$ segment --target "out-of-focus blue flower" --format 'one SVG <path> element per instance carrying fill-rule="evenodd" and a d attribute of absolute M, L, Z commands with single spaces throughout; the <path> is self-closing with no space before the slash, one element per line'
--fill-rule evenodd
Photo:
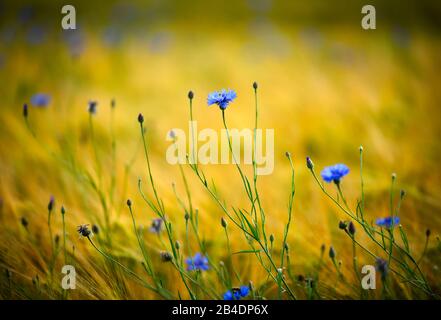
<path fill-rule="evenodd" d="M 46 29 L 40 26 L 34 26 L 28 31 L 27 36 L 27 40 L 29 44 L 36 45 L 43 43 L 45 41 L 47 33 Z"/>
<path fill-rule="evenodd" d="M 337 184 L 339 182 L 341 178 L 349 173 L 349 168 L 344 164 L 336 164 L 336 165 L 325 167 L 321 173 L 323 180 L 329 183 L 333 181 Z"/>
<path fill-rule="evenodd" d="M 214 104 L 216 104 L 221 108 L 219 109 L 225 110 L 229 104 L 229 103 L 233 101 L 237 96 L 236 92 L 233 90 L 229 90 L 221 89 L 223 90 L 213 92 L 208 95 L 207 100 L 207 104 L 210 106 Z"/>
<path fill-rule="evenodd" d="M 104 30 L 103 35 L 103 40 L 105 44 L 106 45 L 110 47 L 114 47 L 120 44 L 123 38 L 123 36 L 122 32 L 120 28 L 114 25 L 111 25 Z"/>
<path fill-rule="evenodd" d="M 382 280 L 383 278 L 383 281 L 386 277 L 388 273 L 388 265 L 387 261 L 383 259 L 378 257 L 377 259 L 376 257 L 376 268 L 377 272 L 380 272 Z"/>
<path fill-rule="evenodd" d="M 78 57 L 84 52 L 86 44 L 85 36 L 81 29 L 77 26 L 77 27 L 78 28 L 74 29 L 63 30 L 63 36 L 64 40 L 66 43 L 71 56 L 75 58 Z"/>
<path fill-rule="evenodd" d="M 26 5 L 19 9 L 18 15 L 18 19 L 21 23 L 25 23 L 29 21 L 33 18 L 35 12 L 34 7 L 33 7 L 30 5 Z"/>
<path fill-rule="evenodd" d="M 239 300 L 248 296 L 250 290 L 248 286 L 242 286 L 239 288 L 233 288 L 232 290 L 228 290 L 228 291 L 224 293 L 223 298 L 225 300 Z"/>
<path fill-rule="evenodd" d="M 198 270 L 205 271 L 209 269 L 208 260 L 207 258 L 199 253 L 196 253 L 194 257 L 190 257 L 185 260 L 185 261 L 187 265 L 187 271 L 191 271 Z"/>
<path fill-rule="evenodd" d="M 155 218 L 157 219 L 153 219 L 151 225 L 149 229 L 150 232 L 159 234 L 162 231 L 163 221 L 161 218 Z"/>
<path fill-rule="evenodd" d="M 49 105 L 51 98 L 48 94 L 40 93 L 36 93 L 38 94 L 34 94 L 31 98 L 30 101 L 33 106 L 40 107 L 45 107 Z"/>
<path fill-rule="evenodd" d="M 224 293 L 223 298 L 225 300 L 233 300 L 233 298 L 234 298 L 232 293 L 229 289 L 228 291 Z"/>
<path fill-rule="evenodd" d="M 398 225 L 400 222 L 400 218 L 397 216 L 393 217 L 378 218 L 376 221 L 376 225 L 381 227 L 390 228 L 393 226 Z"/>

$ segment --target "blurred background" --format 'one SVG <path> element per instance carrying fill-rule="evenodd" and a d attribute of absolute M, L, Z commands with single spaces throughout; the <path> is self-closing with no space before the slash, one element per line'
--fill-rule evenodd
<path fill-rule="evenodd" d="M 391 173 L 397 174 L 394 204 L 402 188 L 407 193 L 400 212 L 402 226 L 409 234 L 412 249 L 417 253 L 423 250 L 426 229 L 431 228 L 433 234 L 423 266 L 430 279 L 439 279 L 439 253 L 435 249 L 441 225 L 440 170 L 441 153 L 440 30 L 441 6 L 438 1 L 293 1 L 259 0 L 217 1 L 4 1 L 0 2 L 0 254 L 1 298 L 60 298 L 54 285 L 63 276 L 57 271 L 52 281 L 47 273 L 50 242 L 47 233 L 47 204 L 51 195 L 55 196 L 56 210 L 53 217 L 53 234 L 62 235 L 60 205 L 66 206 L 67 249 L 79 276 L 77 287 L 68 297 L 89 299 L 110 298 L 140 299 L 157 297 L 125 278 L 113 278 L 102 258 L 87 241 L 77 239 L 76 226 L 83 223 L 103 225 L 103 210 L 101 194 L 86 183 L 79 172 L 84 170 L 100 181 L 107 203 L 114 255 L 142 273 L 136 262 L 140 255 L 125 201 L 131 197 L 137 222 L 146 227 L 155 216 L 143 202 L 137 188 L 138 177 L 143 179 L 146 191 L 150 194 L 137 117 L 141 111 L 145 118 L 153 172 L 179 241 L 185 241 L 185 216 L 173 192 L 172 183 L 176 184 L 177 193 L 184 198 L 184 188 L 178 167 L 166 163 L 167 133 L 171 128 L 181 128 L 188 132 L 189 113 L 187 91 L 194 90 L 194 115 L 200 128 L 222 129 L 220 110 L 205 106 L 208 92 L 224 88 L 236 89 L 238 97 L 227 110 L 228 126 L 236 128 L 254 128 L 253 80 L 259 83 L 260 128 L 275 129 L 275 169 L 272 175 L 259 177 L 261 197 L 267 213 L 268 234 L 274 233 L 276 250 L 280 250 L 290 187 L 290 169 L 284 152 L 291 151 L 296 171 L 296 190 L 292 226 L 288 237 L 294 274 L 307 275 L 312 273 L 319 258 L 321 245 L 333 245 L 344 270 L 351 279 L 352 242 L 338 228 L 338 221 L 346 218 L 320 191 L 305 166 L 305 156 L 311 156 L 318 170 L 335 163 L 346 163 L 352 171 L 344 178 L 342 187 L 354 211 L 360 192 L 359 145 L 364 147 L 364 170 L 367 217 L 372 220 L 389 214 Z M 200 234 L 206 241 L 211 257 L 217 261 L 227 259 L 226 238 L 220 224 L 222 213 L 189 169 L 185 168 L 195 206 L 199 209 Z M 206 175 L 215 181 L 221 195 L 229 205 L 240 206 L 247 202 L 240 179 L 233 165 L 205 165 Z M 354 298 L 353 292 L 338 281 L 327 258 L 322 278 L 324 298 Z M 233 261 L 244 280 L 259 284 L 265 276 L 253 255 L 235 255 Z M 61 30 L 61 9 L 66 3 L 76 7 L 76 30 Z M 363 30 L 361 9 L 366 3 L 376 7 L 376 30 Z M 176 270 L 165 264 L 161 270 L 167 286 L 182 290 Z M 249 249 L 246 241 L 239 231 L 230 225 L 232 251 Z M 144 238 L 153 253 L 163 250 L 161 239 L 146 232 Z M 96 153 L 90 134 L 88 104 L 92 100 L 98 102 L 96 114 L 92 116 Z M 184 247 L 184 252 L 193 253 L 199 250 L 191 234 L 190 247 Z M 23 118 L 23 103 L 29 104 L 28 127 Z M 374 264 L 371 257 L 360 255 L 360 264 Z M 35 101 L 35 94 L 46 94 L 45 104 Z M 64 262 L 60 255 L 54 270 L 60 270 Z M 243 166 L 250 175 L 251 166 Z"/>

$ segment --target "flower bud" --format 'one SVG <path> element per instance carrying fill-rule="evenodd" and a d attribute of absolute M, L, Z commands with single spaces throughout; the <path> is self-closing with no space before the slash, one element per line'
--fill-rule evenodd
<path fill-rule="evenodd" d="M 26 217 L 22 217 L 20 221 L 22 222 L 20 223 L 24 226 L 23 227 L 27 228 L 27 227 L 29 223 Z"/>
<path fill-rule="evenodd" d="M 128 207 L 131 207 L 132 203 L 133 202 L 129 199 L 128 198 L 127 202 L 126 202 Z"/>
<path fill-rule="evenodd" d="M 329 257 L 332 259 L 334 259 L 336 255 L 336 253 L 333 247 L 334 246 L 330 246 L 329 253 Z"/>
<path fill-rule="evenodd" d="M 253 86 L 254 90 L 257 90 L 258 86 L 258 83 L 257 82 L 253 82 Z"/>
<path fill-rule="evenodd" d="M 307 168 L 311 170 L 314 168 L 314 165 L 310 157 L 307 157 L 306 160 Z"/>
<path fill-rule="evenodd" d="M 351 236 L 355 236 L 354 235 L 356 231 L 354 223 L 351 221 L 349 222 L 348 231 Z"/>
<path fill-rule="evenodd" d="M 48 211 L 52 212 L 50 211 L 52 211 L 54 206 L 54 202 L 55 200 L 53 196 L 52 197 L 51 195 L 50 200 L 48 204 Z"/>
<path fill-rule="evenodd" d="M 343 221 L 340 221 L 339 224 L 339 229 L 344 230 L 346 230 L 347 226 L 347 223 Z"/>
<path fill-rule="evenodd" d="M 27 118 L 28 116 L 28 106 L 29 105 L 25 104 L 23 106 L 23 114 L 24 118 Z"/>
<path fill-rule="evenodd" d="M 221 219 L 221 225 L 224 229 L 225 228 L 227 227 L 227 223 L 225 219 L 224 218 L 223 216 Z"/>
<path fill-rule="evenodd" d="M 274 242 L 274 236 L 272 233 L 269 238 L 270 242 Z"/>
<path fill-rule="evenodd" d="M 193 91 L 190 90 L 188 93 L 188 97 L 191 101 L 194 97 L 194 95 Z"/>
<path fill-rule="evenodd" d="M 99 234 L 99 230 L 100 231 L 98 226 L 95 224 L 93 224 L 92 227 L 92 232 L 95 234 Z"/>
<path fill-rule="evenodd" d="M 142 114 L 140 113 L 139 112 L 138 119 L 138 121 L 141 125 L 144 121 L 144 118 Z"/>

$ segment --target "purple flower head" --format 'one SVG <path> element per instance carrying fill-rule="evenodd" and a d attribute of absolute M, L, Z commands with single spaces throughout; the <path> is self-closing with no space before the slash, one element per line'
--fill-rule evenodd
<path fill-rule="evenodd" d="M 196 270 L 207 271 L 209 268 L 208 259 L 204 256 L 197 252 L 193 258 L 189 257 L 185 261 L 187 265 L 187 271 L 192 271 Z"/>
<path fill-rule="evenodd" d="M 210 106 L 214 104 L 216 104 L 221 108 L 219 109 L 225 110 L 229 104 L 229 103 L 233 101 L 237 96 L 236 92 L 233 90 L 227 90 L 223 89 L 219 91 L 215 91 L 209 94 L 207 98 L 207 102 L 208 106 Z"/>
<path fill-rule="evenodd" d="M 376 258 L 376 271 L 380 272 L 381 276 L 383 280 L 385 279 L 388 273 L 388 265 L 387 261 L 381 258 Z"/>
<path fill-rule="evenodd" d="M 378 218 L 376 221 L 376 225 L 381 227 L 390 228 L 400 223 L 400 218 L 397 216 L 393 217 Z"/>
<path fill-rule="evenodd" d="M 153 218 L 151 225 L 149 229 L 150 232 L 153 233 L 159 234 L 162 231 L 163 221 L 161 218 L 155 218 L 154 220 Z"/>
<path fill-rule="evenodd" d="M 233 288 L 232 290 L 228 290 L 228 291 L 224 293 L 223 298 L 225 300 L 239 300 L 248 296 L 250 290 L 248 286 L 242 286 L 239 288 Z"/>
<path fill-rule="evenodd" d="M 341 178 L 349 173 L 349 168 L 344 164 L 336 164 L 336 165 L 325 167 L 321 173 L 323 180 L 329 183 L 332 182 L 339 183 Z"/>
<path fill-rule="evenodd" d="M 48 94 L 40 93 L 36 93 L 38 94 L 34 94 L 31 98 L 30 101 L 33 106 L 40 107 L 45 107 L 49 105 L 51 98 Z"/>

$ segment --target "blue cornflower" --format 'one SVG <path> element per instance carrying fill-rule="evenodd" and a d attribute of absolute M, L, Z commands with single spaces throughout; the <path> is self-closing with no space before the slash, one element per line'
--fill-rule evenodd
<path fill-rule="evenodd" d="M 151 225 L 149 229 L 150 232 L 159 234 L 162 230 L 162 226 L 163 220 L 160 218 L 155 218 L 157 219 L 153 219 Z"/>
<path fill-rule="evenodd" d="M 46 107 L 50 103 L 51 97 L 47 94 L 41 93 L 37 93 L 32 96 L 30 100 L 32 105 L 39 107 Z"/>
<path fill-rule="evenodd" d="M 229 104 L 229 103 L 233 101 L 237 96 L 236 92 L 233 90 L 227 90 L 223 89 L 219 91 L 215 91 L 209 94 L 207 98 L 207 102 L 208 106 L 210 106 L 214 104 L 216 104 L 221 108 L 219 109 L 225 110 Z"/>
<path fill-rule="evenodd" d="M 376 225 L 381 227 L 390 228 L 394 225 L 398 225 L 400 222 L 400 218 L 397 216 L 393 217 L 378 218 L 376 221 Z"/>
<path fill-rule="evenodd" d="M 323 180 L 329 183 L 333 181 L 336 183 L 339 183 L 341 178 L 349 173 L 349 168 L 344 164 L 336 164 L 336 165 L 325 167 L 321 173 Z"/>
<path fill-rule="evenodd" d="M 187 265 L 187 271 L 191 271 L 198 270 L 205 271 L 209 269 L 208 260 L 207 258 L 199 253 L 196 253 L 194 257 L 190 257 L 185 260 L 185 261 Z"/>
<path fill-rule="evenodd" d="M 250 290 L 248 286 L 242 286 L 239 288 L 233 288 L 232 290 L 228 290 L 228 291 L 224 293 L 223 298 L 225 300 L 240 300 L 241 298 L 245 298 L 249 293 Z"/>

